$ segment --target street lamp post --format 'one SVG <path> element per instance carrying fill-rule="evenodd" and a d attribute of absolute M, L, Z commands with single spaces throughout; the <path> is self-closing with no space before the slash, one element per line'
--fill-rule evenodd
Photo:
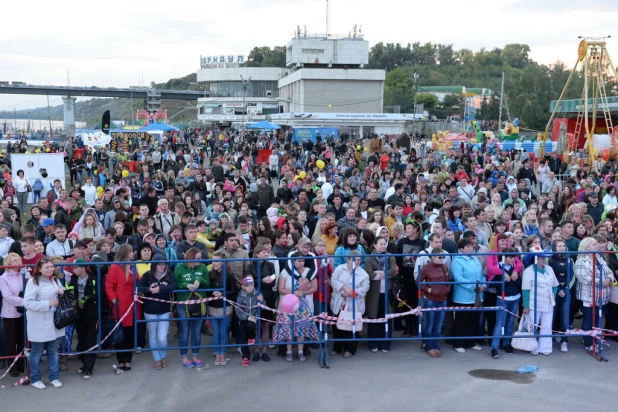
<path fill-rule="evenodd" d="M 414 78 L 415 92 L 414 96 L 413 111 L 413 132 L 415 135 L 416 131 L 416 103 L 418 87 L 418 80 L 420 76 L 416 71 L 413 76 Z"/>
<path fill-rule="evenodd" d="M 245 132 L 245 115 L 247 111 L 246 100 L 246 94 L 247 88 L 252 78 L 253 77 L 249 77 L 249 78 L 245 80 L 243 76 L 244 75 L 240 75 L 241 80 L 243 84 L 243 106 L 242 127 L 242 138 L 244 138 Z"/>

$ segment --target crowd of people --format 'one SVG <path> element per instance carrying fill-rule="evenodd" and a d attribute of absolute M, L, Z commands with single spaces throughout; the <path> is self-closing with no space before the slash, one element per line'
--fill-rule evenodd
<path fill-rule="evenodd" d="M 393 333 L 410 338 L 421 327 L 424 339 L 420 348 L 433 358 L 442 356 L 445 341 L 458 353 L 486 348 L 493 359 L 514 352 L 511 340 L 518 315 L 529 314 L 542 336 L 570 330 L 581 317 L 581 329 L 618 329 L 618 307 L 609 301 L 618 270 L 615 173 L 616 164 L 598 159 L 589 167 L 577 154 L 563 163 L 556 158 L 532 159 L 527 152 L 515 151 L 487 155 L 468 145 L 445 154 L 437 151 L 423 139 L 413 140 L 410 147 L 398 147 L 395 137 L 373 136 L 372 143 L 348 135 L 295 143 L 291 133 L 239 133 L 209 129 L 191 129 L 156 140 L 132 142 L 127 152 L 113 153 L 108 147 L 84 153 L 66 148 L 71 189 L 59 180 L 30 207 L 25 202 L 34 182 L 20 170 L 5 184 L 0 216 L 0 250 L 5 266 L 1 279 L 0 369 L 24 349 L 24 331 L 31 344 L 30 379 L 33 388 L 44 389 L 38 359 L 46 352 L 51 386 L 62 387 L 59 372 L 68 370 L 69 352 L 83 351 L 97 344 L 99 329 L 129 312 L 122 322 L 122 335 L 114 341 L 119 372 L 132 370 L 132 353 L 150 347 L 155 370 L 166 368 L 169 326 L 176 325 L 182 368 L 201 368 L 202 333 L 212 334 L 215 367 L 229 364 L 228 342 L 239 344 L 242 366 L 270 359 L 268 349 L 279 343 L 277 354 L 289 362 L 305 362 L 320 339 L 319 327 L 308 318 L 323 312 L 344 319 L 379 319 L 419 307 L 435 309 L 418 316 L 409 314 L 380 323 L 367 323 L 360 335 L 348 327 L 332 325 L 335 341 L 328 353 L 348 359 L 359 350 L 359 336 L 371 338 L 366 347 L 371 352 L 390 352 Z M 62 299 L 70 302 L 79 314 L 76 323 L 57 330 L 52 315 Z M 561 338 L 541 337 L 532 355 L 551 355 L 555 343 L 563 353 L 575 339 L 564 334 Z M 97 359 L 112 353 L 86 353 L 78 356 L 82 378 L 91 379 Z M 298 298 L 298 309 L 291 313 L 258 309 L 258 303 L 276 310 L 290 293 Z M 584 348 L 603 358 L 603 346 L 584 336 Z M 451 306 L 501 308 L 506 310 L 439 310 Z M 16 378 L 26 371 L 23 357 L 10 370 Z M 135 286 L 143 302 L 133 306 Z M 199 304 L 193 301 L 208 297 L 222 298 Z M 110 341 L 103 343 L 103 351 L 113 349 Z M 15 186 L 18 196 L 6 189 Z"/>

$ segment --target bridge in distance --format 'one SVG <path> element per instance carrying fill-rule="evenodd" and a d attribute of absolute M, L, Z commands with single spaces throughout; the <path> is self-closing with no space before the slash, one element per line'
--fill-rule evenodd
<path fill-rule="evenodd" d="M 48 95 L 70 97 L 78 97 L 82 96 L 95 97 L 141 98 L 145 99 L 152 94 L 153 89 L 145 87 L 131 88 L 116 88 L 112 87 L 104 88 L 95 87 L 69 86 L 28 85 L 22 82 L 14 82 L 10 84 L 7 82 L 0 82 L 0 94 Z M 157 97 L 161 99 L 182 100 L 196 100 L 200 97 L 204 97 L 204 92 L 200 91 L 155 89 Z"/>

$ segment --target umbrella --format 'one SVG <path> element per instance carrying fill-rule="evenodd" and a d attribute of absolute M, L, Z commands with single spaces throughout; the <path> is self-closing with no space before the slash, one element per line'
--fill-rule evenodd
<path fill-rule="evenodd" d="M 178 131 L 179 129 L 171 125 L 163 123 L 153 123 L 149 125 L 141 128 L 137 131 Z"/>
<path fill-rule="evenodd" d="M 281 126 L 278 125 L 264 120 L 260 122 L 247 126 L 248 129 L 258 129 L 271 130 L 280 129 Z"/>

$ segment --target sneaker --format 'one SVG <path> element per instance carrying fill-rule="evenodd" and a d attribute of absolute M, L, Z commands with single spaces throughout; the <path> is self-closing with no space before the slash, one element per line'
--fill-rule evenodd
<path fill-rule="evenodd" d="M 500 357 L 499 356 L 498 350 L 494 349 L 491 350 L 491 355 L 492 359 L 496 359 Z"/>
<path fill-rule="evenodd" d="M 541 354 L 545 356 L 550 356 L 551 354 L 551 352 L 542 352 Z"/>
<path fill-rule="evenodd" d="M 248 367 L 249 365 L 249 359 L 245 358 L 243 358 L 242 361 L 242 366 L 244 367 Z"/>
<path fill-rule="evenodd" d="M 568 352 L 568 346 L 567 342 L 562 342 L 561 345 L 561 352 L 566 352 L 564 353 Z"/>
<path fill-rule="evenodd" d="M 193 361 L 193 365 L 197 368 L 201 368 L 203 366 L 201 360 L 199 359 L 194 359 Z"/>
<path fill-rule="evenodd" d="M 56 388 L 62 388 L 63 386 L 63 384 L 57 379 L 54 380 L 50 382 L 53 387 Z"/>
<path fill-rule="evenodd" d="M 82 374 L 83 373 L 83 369 L 81 366 L 77 371 L 78 374 Z"/>
<path fill-rule="evenodd" d="M 188 368 L 194 368 L 194 363 L 186 359 L 183 359 L 182 362 L 183 367 Z"/>
<path fill-rule="evenodd" d="M 536 356 L 540 353 L 536 350 L 532 351 L 529 353 L 534 356 Z"/>
<path fill-rule="evenodd" d="M 307 361 L 307 357 L 303 354 L 299 354 L 298 359 L 299 357 L 299 362 L 305 362 Z"/>
<path fill-rule="evenodd" d="M 459 353 L 466 353 L 466 350 L 463 348 L 461 348 L 455 347 L 454 350 Z"/>
<path fill-rule="evenodd" d="M 248 345 L 255 345 L 255 339 L 248 339 Z"/>
<path fill-rule="evenodd" d="M 269 344 L 268 347 L 270 349 L 274 349 L 276 346 L 277 345 Z"/>
<path fill-rule="evenodd" d="M 483 349 L 481 346 L 477 345 L 474 346 L 470 348 L 470 349 L 479 351 Z"/>
<path fill-rule="evenodd" d="M 512 346 L 510 345 L 508 345 L 503 348 L 503 350 L 508 354 L 514 354 L 514 350 Z"/>
<path fill-rule="evenodd" d="M 344 358 L 348 358 L 352 356 L 353 356 L 353 354 L 347 351 L 345 352 L 344 352 L 343 356 Z"/>
<path fill-rule="evenodd" d="M 427 352 L 429 356 L 433 358 L 437 358 L 439 356 L 437 352 L 437 351 L 432 349 Z"/>
<path fill-rule="evenodd" d="M 237 347 L 236 350 L 236 352 L 240 354 L 241 355 L 242 355 L 242 351 L 240 347 Z"/>
<path fill-rule="evenodd" d="M 294 358 L 293 357 L 292 352 L 287 352 L 285 356 L 286 363 L 287 362 L 294 362 Z"/>
<path fill-rule="evenodd" d="M 252 360 L 254 362 L 258 362 L 260 358 L 260 354 L 261 353 L 258 352 L 254 353 Z"/>
<path fill-rule="evenodd" d="M 422 344 L 420 348 L 421 351 L 426 352 L 427 352 L 427 347 L 426 343 L 422 343 Z"/>
<path fill-rule="evenodd" d="M 140 354 L 142 353 L 142 349 L 144 348 L 140 347 L 137 347 L 135 352 L 136 354 Z"/>
<path fill-rule="evenodd" d="M 39 382 L 32 383 L 31 386 L 36 389 L 42 389 L 40 390 L 46 389 L 46 385 L 41 381 L 37 381 Z"/>
<path fill-rule="evenodd" d="M 266 353 L 262 353 L 261 355 L 261 359 L 265 362 L 270 362 L 270 358 L 268 354 Z"/>
<path fill-rule="evenodd" d="M 82 376 L 84 380 L 88 380 L 91 379 L 92 376 L 91 373 L 87 372 L 84 372 Z"/>

